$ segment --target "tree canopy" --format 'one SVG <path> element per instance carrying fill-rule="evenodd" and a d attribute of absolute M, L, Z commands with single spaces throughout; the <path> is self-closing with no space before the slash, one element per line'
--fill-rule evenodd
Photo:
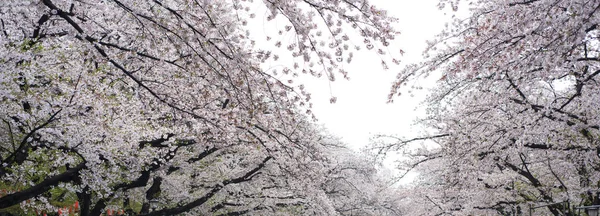
<path fill-rule="evenodd" d="M 410 65 L 400 72 L 392 88 L 390 99 L 417 78 L 431 76 L 439 79 L 426 102 L 428 115 L 417 123 L 427 128 L 422 137 L 389 139 L 382 137 L 374 147 L 383 152 L 395 151 L 406 152 L 408 157 L 401 160 L 399 167 L 403 170 L 417 170 L 421 175 L 414 189 L 417 193 L 409 199 L 427 207 L 413 209 L 412 215 L 430 215 L 461 214 L 488 215 L 492 214 L 511 215 L 528 214 L 529 209 L 543 215 L 575 215 L 575 207 L 598 204 L 600 144 L 599 87 L 600 66 L 598 40 L 600 15 L 598 11 L 600 4 L 596 1 L 533 0 L 529 1 L 505 0 L 501 1 L 470 1 L 468 6 L 456 1 L 440 1 L 461 11 L 461 5 L 470 8 L 471 14 L 465 19 L 457 19 L 431 42 L 422 63 Z M 427 140 L 420 148 L 412 144 Z"/>
<path fill-rule="evenodd" d="M 466 18 L 457 15 L 438 36 L 429 42 L 421 63 L 405 65 L 392 82 L 388 101 L 398 100 L 400 92 L 421 88 L 418 79 L 437 79 L 424 104 L 428 114 L 414 124 L 425 132 L 411 137 L 377 135 L 369 147 L 375 156 L 353 152 L 314 121 L 310 92 L 298 82 L 303 75 L 332 81 L 350 76 L 343 66 L 353 61 L 355 51 L 380 56 L 382 69 L 399 62 L 386 49 L 399 33 L 392 27 L 398 20 L 363 0 L 227 0 L 4 0 L 0 5 L 0 214 L 66 213 L 59 208 L 77 203 L 79 215 L 109 214 L 116 209 L 127 215 L 524 215 L 579 215 L 577 207 L 600 204 L 600 2 L 580 0 L 513 0 L 481 1 L 439 0 L 439 9 L 468 12 Z M 401 178 L 413 171 L 419 175 L 411 185 L 390 188 L 390 179 L 381 174 L 379 159 L 394 153 L 399 154 L 397 167 Z M 266 37 L 256 33 L 253 24 L 258 9 L 265 13 L 264 28 L 270 28 Z M 283 65 L 275 70 L 265 69 L 265 63 L 277 61 Z"/>
<path fill-rule="evenodd" d="M 281 80 L 261 68 L 261 63 L 288 54 L 294 61 L 282 71 L 294 76 L 305 73 L 334 80 L 337 75 L 345 75 L 339 64 L 351 61 L 352 50 L 365 47 L 380 55 L 385 54 L 376 48 L 387 46 L 397 32 L 389 25 L 395 20 L 365 1 L 333 1 L 311 0 L 293 1 L 141 0 L 75 1 L 69 0 L 9 0 L 0 2 L 0 120 L 0 181 L 8 193 L 0 198 L 0 210 L 17 207 L 29 214 L 43 210 L 56 212 L 59 206 L 78 201 L 81 215 L 99 215 L 116 208 L 124 209 L 129 214 L 154 215 L 236 215 L 240 214 L 273 215 L 305 214 L 316 215 L 348 214 L 355 197 L 368 201 L 355 206 L 354 212 L 366 211 L 372 214 L 398 214 L 393 204 L 377 201 L 374 193 L 354 195 L 362 184 L 371 184 L 375 174 L 368 165 L 356 166 L 330 153 L 344 149 L 312 122 L 310 112 L 310 97 L 302 87 L 291 85 L 291 81 Z M 266 7 L 269 21 L 283 21 L 287 23 L 279 32 L 295 36 L 291 41 L 270 41 L 273 47 L 287 47 L 286 53 L 273 53 L 269 47 L 257 47 L 250 31 L 245 26 L 256 14 L 249 8 Z M 351 40 L 365 42 L 362 46 L 350 47 Z"/>

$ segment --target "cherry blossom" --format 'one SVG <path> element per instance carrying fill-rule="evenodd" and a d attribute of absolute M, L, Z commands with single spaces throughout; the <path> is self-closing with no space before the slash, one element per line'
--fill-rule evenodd
<path fill-rule="evenodd" d="M 598 113 L 599 102 L 598 25 L 600 4 L 595 1 L 506 0 L 498 1 L 474 1 L 464 2 L 440 0 L 440 6 L 460 10 L 461 5 L 470 9 L 471 15 L 466 19 L 454 19 L 447 29 L 430 42 L 423 63 L 410 65 L 400 72 L 393 86 L 389 99 L 393 100 L 398 93 L 411 86 L 412 80 L 427 77 L 439 80 L 426 102 L 428 116 L 418 121 L 417 125 L 426 127 L 424 135 L 411 138 L 397 137 L 393 140 L 381 136 L 373 147 L 381 152 L 399 152 L 407 155 L 398 165 L 402 171 L 414 170 L 421 174 L 412 190 L 420 192 L 409 197 L 411 205 L 418 203 L 423 208 L 414 208 L 412 215 L 470 214 L 475 215 L 522 215 L 537 206 L 546 206 L 534 210 L 537 215 L 560 215 L 573 213 L 578 206 L 598 204 L 600 119 Z"/>
<path fill-rule="evenodd" d="M 155 215 L 187 214 L 191 215 L 276 214 L 294 214 L 327 215 L 336 214 L 336 207 L 321 187 L 331 166 L 321 134 L 310 117 L 310 107 L 303 106 L 310 98 L 303 89 L 278 79 L 260 67 L 265 61 L 288 55 L 295 59 L 288 68 L 295 73 L 305 73 L 334 79 L 344 61 L 350 61 L 352 54 L 348 48 L 352 41 L 360 41 L 376 55 L 386 55 L 375 50 L 387 46 L 397 32 L 390 27 L 395 20 L 365 1 L 323 1 L 319 0 L 285 1 L 147 0 L 78 1 L 66 0 L 10 0 L 0 3 L 0 120 L 0 151 L 0 180 L 14 191 L 0 198 L 0 209 L 19 204 L 24 211 L 59 211 L 52 202 L 57 199 L 78 200 L 82 215 L 98 215 L 113 209 L 124 209 L 128 214 Z M 289 22 L 282 31 L 291 32 L 297 39 L 285 45 L 289 52 L 278 53 L 256 46 L 244 24 L 255 16 L 249 8 L 258 3 L 268 7 L 271 20 L 284 19 Z"/>

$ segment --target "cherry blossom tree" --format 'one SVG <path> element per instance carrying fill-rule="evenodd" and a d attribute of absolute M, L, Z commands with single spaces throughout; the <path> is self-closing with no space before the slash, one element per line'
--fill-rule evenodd
<path fill-rule="evenodd" d="M 403 171 L 414 170 L 421 173 L 414 190 L 422 192 L 410 198 L 412 205 L 419 202 L 412 215 L 472 214 L 479 215 L 500 214 L 504 215 L 525 214 L 530 210 L 543 215 L 556 215 L 573 214 L 575 206 L 598 204 L 600 144 L 599 92 L 600 71 L 598 31 L 600 2 L 595 1 L 529 0 L 502 0 L 498 1 L 468 1 L 471 14 L 467 19 L 455 19 L 448 28 L 429 43 L 424 62 L 408 66 L 397 75 L 389 99 L 393 100 L 395 95 L 407 88 L 421 88 L 410 84 L 416 79 L 430 76 L 439 79 L 426 103 L 428 116 L 418 121 L 418 125 L 425 126 L 427 132 L 414 138 L 380 138 L 373 147 L 382 153 L 396 151 L 406 155 L 399 165 Z M 462 2 L 442 0 L 439 6 L 460 10 Z"/>
<path fill-rule="evenodd" d="M 328 197 L 337 213 L 344 215 L 405 215 L 405 209 L 401 209 L 401 196 L 398 196 L 398 189 L 388 184 L 390 180 L 380 169 L 379 165 L 372 163 L 375 161 L 366 156 L 352 151 L 338 144 L 339 147 L 330 148 L 330 165 L 325 175 L 325 180 L 321 186 L 322 189 Z"/>
<path fill-rule="evenodd" d="M 339 66 L 352 60 L 352 50 L 364 47 L 381 56 L 386 54 L 380 48 L 387 46 L 397 33 L 389 25 L 395 20 L 365 1 L 275 0 L 253 1 L 173 0 L 166 1 L 126 0 L 93 1 L 51 0 L 10 0 L 0 3 L 0 126 L 0 182 L 12 192 L 0 198 L 0 210 L 18 205 L 24 210 L 56 210 L 58 202 L 79 201 L 82 215 L 98 215 L 112 208 L 121 208 L 144 215 L 198 214 L 232 215 L 246 213 L 259 214 L 335 214 L 335 209 L 321 187 L 327 167 L 320 135 L 310 118 L 310 95 L 300 86 L 291 85 L 292 80 L 280 80 L 260 67 L 262 63 L 287 54 L 295 60 L 282 71 L 294 77 L 303 73 L 335 79 L 337 74 L 348 75 Z M 258 4 L 268 7 L 268 21 L 283 20 L 288 23 L 279 32 L 296 36 L 290 41 L 277 41 L 267 38 L 276 47 L 283 46 L 289 50 L 285 53 L 274 53 L 267 48 L 255 47 L 251 30 L 244 27 L 255 15 L 251 9 Z M 354 47 L 356 40 L 365 44 Z"/>

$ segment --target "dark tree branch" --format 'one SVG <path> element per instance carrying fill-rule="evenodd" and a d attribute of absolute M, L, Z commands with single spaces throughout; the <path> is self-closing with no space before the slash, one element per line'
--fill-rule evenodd
<path fill-rule="evenodd" d="M 91 196 L 88 185 L 83 190 L 82 192 L 77 192 L 76 194 L 78 198 L 80 206 L 80 212 L 81 216 L 89 216 L 90 209 L 91 203 Z"/>
<path fill-rule="evenodd" d="M 28 156 L 28 151 L 30 147 L 29 140 L 37 131 L 45 127 L 53 121 L 54 121 L 56 117 L 63 109 L 58 110 L 58 111 L 51 115 L 51 117 L 42 124 L 36 127 L 28 133 L 25 136 L 20 143 L 18 148 L 10 155 L 6 159 L 2 161 L 2 164 L 8 164 L 8 166 L 0 166 L 0 177 L 6 175 L 6 169 L 11 167 L 13 163 L 22 164 Z"/>
<path fill-rule="evenodd" d="M 207 149 L 201 153 L 196 157 L 195 157 L 188 159 L 188 162 L 191 163 L 199 161 L 203 159 L 209 155 L 219 150 L 219 148 L 213 147 L 209 149 Z"/>
<path fill-rule="evenodd" d="M 202 205 L 226 186 L 230 184 L 235 184 L 251 180 L 254 175 L 258 173 L 259 170 L 263 169 L 267 162 L 273 158 L 269 156 L 262 161 L 257 167 L 247 172 L 243 175 L 239 177 L 231 179 L 226 180 L 221 183 L 213 186 L 212 190 L 211 190 L 203 196 L 187 204 L 172 208 L 163 209 L 158 211 L 151 212 L 143 215 L 149 216 L 168 215 L 173 215 L 178 214 L 189 211 L 192 209 Z"/>
<path fill-rule="evenodd" d="M 104 49 L 101 48 L 97 40 L 89 36 L 81 37 L 83 36 L 77 36 L 76 38 L 87 41 L 97 50 L 99 54 L 108 60 L 109 62 L 137 84 L 144 89 L 151 95 L 159 101 L 172 108 L 178 111 L 189 115 L 195 118 L 201 119 L 205 122 L 214 126 L 218 126 L 212 122 L 205 118 L 178 106 L 176 104 L 169 102 L 166 98 L 162 97 L 152 89 L 145 84 L 139 79 L 130 71 L 116 61 L 107 54 Z M 42 1 L 49 9 L 56 10 L 58 15 L 69 23 L 72 27 L 76 29 L 79 34 L 85 35 L 84 30 L 65 12 L 53 4 L 51 0 L 44 0 Z"/>
<path fill-rule="evenodd" d="M 524 5 L 529 5 L 538 1 L 540 0 L 526 0 L 528 1 L 515 2 L 509 3 L 509 6 Z"/>
<path fill-rule="evenodd" d="M 54 186 L 56 186 L 61 182 L 68 182 L 73 180 L 79 173 L 79 171 L 85 168 L 85 163 L 81 163 L 75 167 L 68 170 L 58 175 L 50 177 L 39 183 L 25 190 L 8 195 L 0 198 L 0 209 L 6 208 L 17 204 L 28 199 L 38 196 L 45 192 L 49 190 Z"/>

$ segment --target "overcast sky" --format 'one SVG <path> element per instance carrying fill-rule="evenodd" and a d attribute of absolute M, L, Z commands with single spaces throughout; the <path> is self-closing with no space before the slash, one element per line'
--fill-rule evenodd
<path fill-rule="evenodd" d="M 331 83 L 331 93 L 338 98 L 337 103 L 329 104 L 330 93 L 329 84 L 325 79 L 311 81 L 307 86 L 313 93 L 314 112 L 320 123 L 324 124 L 331 132 L 341 137 L 343 141 L 355 149 L 359 149 L 367 144 L 371 136 L 378 133 L 395 134 L 408 137 L 415 136 L 419 129 L 411 126 L 416 116 L 425 114 L 423 108 L 418 106 L 424 98 L 426 92 L 422 91 L 411 97 L 407 94 L 395 99 L 393 104 L 386 103 L 391 84 L 397 73 L 403 67 L 393 67 L 389 70 L 381 70 L 378 57 L 370 52 L 355 53 L 354 61 L 345 67 L 351 77 L 349 81 L 341 79 Z M 443 29 L 444 25 L 450 18 L 437 9 L 437 0 L 372 0 L 372 4 L 389 11 L 390 15 L 399 18 L 399 23 L 394 27 L 401 31 L 401 35 L 391 46 L 390 51 L 401 59 L 403 65 L 420 61 L 425 47 L 425 41 L 432 38 Z M 401 57 L 396 50 L 403 49 L 406 53 Z M 424 80 L 422 84 L 431 83 L 431 80 Z"/>
<path fill-rule="evenodd" d="M 387 96 L 391 88 L 391 84 L 402 65 L 419 62 L 427 40 L 432 38 L 443 29 L 444 24 L 450 19 L 437 8 L 438 0 L 369 0 L 373 5 L 388 10 L 389 14 L 399 19 L 399 23 L 394 27 L 402 33 L 390 46 L 387 51 L 402 62 L 400 67 L 388 62 L 390 70 L 383 70 L 380 64 L 381 60 L 376 54 L 365 49 L 354 53 L 353 63 L 342 66 L 349 72 L 350 80 L 344 80 L 339 74 L 336 81 L 331 83 L 325 78 L 303 77 L 295 84 L 304 84 L 311 93 L 313 107 L 312 111 L 318 119 L 320 124 L 324 125 L 331 132 L 339 137 L 352 148 L 357 150 L 369 144 L 369 138 L 376 134 L 395 134 L 408 137 L 415 136 L 419 129 L 411 126 L 416 116 L 424 114 L 423 108 L 419 108 L 419 103 L 424 99 L 425 91 L 421 91 L 413 97 L 406 95 L 395 99 L 394 104 L 387 104 Z M 258 3 L 256 8 L 250 9 L 251 13 L 256 13 L 256 19 L 249 21 L 248 27 L 252 32 L 252 37 L 272 37 L 277 34 L 277 29 L 289 24 L 285 19 L 267 22 L 266 17 L 269 13 Z M 282 55 L 280 60 L 266 63 L 262 65 L 267 71 L 274 69 L 282 68 L 290 59 L 286 60 L 286 55 Z M 261 44 L 261 39 L 257 38 L 257 46 L 262 47 L 273 47 L 269 44 Z M 332 96 L 337 97 L 337 103 L 333 104 L 329 102 Z M 400 48 L 405 52 L 402 57 L 399 52 Z M 427 82 L 431 83 L 431 80 L 422 80 L 423 84 Z"/>

